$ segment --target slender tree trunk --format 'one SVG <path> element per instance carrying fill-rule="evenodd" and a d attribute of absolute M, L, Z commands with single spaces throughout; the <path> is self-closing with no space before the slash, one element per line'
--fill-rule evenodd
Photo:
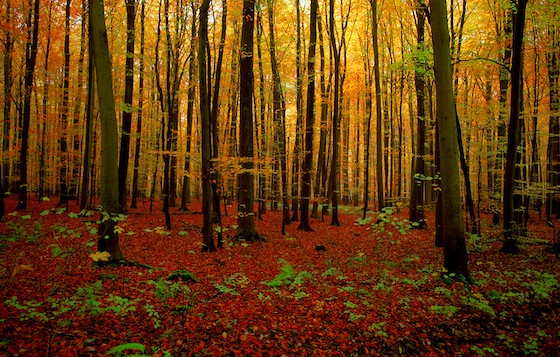
<path fill-rule="evenodd" d="M 67 206 L 69 202 L 68 193 L 69 193 L 68 184 L 69 153 L 68 146 L 68 125 L 69 103 L 69 92 L 70 58 L 70 20 L 71 0 L 66 0 L 65 13 L 64 38 L 64 44 L 63 55 L 64 55 L 62 92 L 61 115 L 60 142 L 59 140 L 60 150 L 60 159 L 61 159 L 59 172 L 60 188 L 60 199 L 58 203 L 59 206 Z"/>
<path fill-rule="evenodd" d="M 208 40 L 208 13 L 210 0 L 204 0 L 201 5 L 200 10 L 199 44 L 198 57 L 199 76 L 201 125 L 202 177 L 203 227 L 202 226 L 203 240 L 202 252 L 212 252 L 216 251 L 213 236 L 213 203 L 211 163 L 212 154 L 211 145 L 211 118 L 207 79 L 206 48 Z"/>
<path fill-rule="evenodd" d="M 220 83 L 225 43 L 227 30 L 227 1 L 223 0 L 222 5 L 222 28 L 217 61 L 215 66 L 214 81 L 214 88 L 212 92 L 211 119 L 212 149 L 212 157 L 215 163 L 219 158 L 219 130 L 218 125 L 219 103 Z M 219 228 L 217 231 L 218 235 L 218 248 L 223 248 L 223 240 L 221 210 L 220 205 L 222 193 L 221 175 L 216 166 L 214 166 L 211 171 L 212 175 L 212 183 L 213 205 L 216 222 Z"/>
<path fill-rule="evenodd" d="M 88 49 L 89 53 L 88 68 L 88 78 L 87 99 L 85 113 L 85 122 L 86 128 L 84 140 L 85 142 L 83 154 L 83 161 L 82 182 L 80 204 L 80 209 L 83 210 L 88 208 L 88 198 L 90 198 L 91 186 L 91 176 L 90 174 L 93 168 L 92 158 L 93 140 L 93 124 L 95 95 L 95 68 L 92 38 L 88 35 Z"/>
<path fill-rule="evenodd" d="M 516 155 L 519 141 L 520 123 L 520 102 L 522 98 L 521 88 L 522 74 L 522 63 L 523 37 L 525 22 L 525 12 L 527 4 L 527 0 L 518 0 L 516 6 L 517 11 L 514 16 L 513 23 L 512 61 L 511 72 L 511 95 L 510 120 L 508 128 L 508 138 L 506 158 L 506 164 L 504 176 L 504 204 L 503 208 L 504 222 L 504 244 L 501 249 L 502 252 L 515 253 L 519 251 L 517 244 L 517 236 L 518 232 L 514 216 L 514 206 L 515 173 Z"/>
<path fill-rule="evenodd" d="M 291 221 L 295 222 L 299 221 L 299 197 L 298 197 L 300 178 L 300 159 L 302 152 L 303 102 L 303 80 L 301 54 L 302 50 L 301 39 L 301 9 L 299 0 L 295 0 L 296 10 L 296 125 L 295 142 L 292 163 L 292 214 Z"/>
<path fill-rule="evenodd" d="M 385 207 L 383 175 L 383 125 L 382 106 L 380 69 L 379 62 L 379 57 L 377 11 L 377 0 L 370 0 L 372 11 L 372 39 L 374 55 L 374 71 L 375 89 L 376 123 L 377 127 L 376 130 L 377 150 L 376 154 L 377 158 L 376 172 L 377 180 L 377 192 L 378 208 L 380 212 Z"/>
<path fill-rule="evenodd" d="M 285 226 L 291 222 L 290 217 L 288 195 L 287 175 L 286 150 L 285 101 L 283 96 L 282 85 L 276 55 L 276 49 L 274 29 L 274 5 L 273 0 L 267 0 L 268 19 L 269 27 L 269 40 L 270 44 L 269 49 L 273 80 L 273 103 L 274 123 L 277 130 L 276 140 L 278 143 L 277 158 L 280 163 L 280 181 L 282 193 L 282 207 L 283 211 L 282 218 L 282 234 L 285 234 Z"/>
<path fill-rule="evenodd" d="M 547 221 L 552 222 L 552 214 L 560 215 L 560 200 L 555 198 L 560 190 L 560 107 L 559 84 L 560 67 L 558 51 L 560 43 L 558 30 L 556 24 L 551 24 L 548 32 L 553 41 L 547 53 L 547 64 L 549 88 L 550 116 L 549 120 L 548 157 L 547 169 L 548 173 L 548 182 L 550 186 L 550 192 L 547 193 L 547 200 L 546 211 Z"/>
<path fill-rule="evenodd" d="M 339 186 L 338 179 L 338 166 L 340 127 L 340 121 L 339 100 L 341 89 L 339 88 L 340 78 L 340 49 L 337 44 L 335 33 L 334 10 L 334 0 L 329 0 L 329 28 L 331 45 L 331 49 L 333 53 L 334 65 L 334 91 L 332 121 L 332 153 L 330 173 L 331 206 L 332 210 L 331 225 L 336 226 L 340 225 L 338 214 Z"/>
<path fill-rule="evenodd" d="M 143 105 L 144 101 L 143 97 L 144 91 L 144 78 L 145 66 L 144 62 L 145 46 L 145 1 L 141 0 L 140 25 L 140 46 L 139 69 L 139 79 L 137 121 L 134 156 L 132 187 L 132 199 L 130 208 L 137 208 L 137 202 L 139 194 L 138 186 L 139 184 L 140 156 L 141 141 L 143 118 Z"/>
<path fill-rule="evenodd" d="M 437 109 L 437 124 L 439 131 L 439 146 L 441 162 L 441 190 L 444 258 L 444 267 L 450 272 L 469 279 L 469 273 L 461 206 L 460 172 L 458 159 L 459 153 L 456 123 L 455 101 L 453 93 L 453 87 L 451 61 L 449 45 L 449 32 L 447 22 L 447 16 L 445 0 L 433 0 L 429 3 L 430 8 L 434 54 L 434 66 L 436 87 Z"/>
<path fill-rule="evenodd" d="M 187 203 L 190 203 L 191 195 L 191 184 L 190 179 L 191 165 L 191 151 L 192 133 L 196 87 L 194 84 L 195 79 L 196 59 L 196 52 L 195 41 L 191 42 L 189 68 L 188 70 L 189 86 L 187 90 L 187 106 L 186 119 L 187 123 L 186 134 L 186 152 L 184 164 L 184 173 L 182 187 L 181 202 L 180 211 L 188 211 Z M 193 19 L 191 25 L 191 38 L 195 38 L 197 34 L 196 20 L 196 3 L 191 3 Z"/>
<path fill-rule="evenodd" d="M 130 143 L 133 106 L 134 76 L 134 67 L 135 27 L 136 5 L 134 0 L 125 0 L 126 6 L 127 28 L 126 56 L 125 65 L 125 80 L 124 107 L 122 115 L 121 143 L 119 155 L 119 165 L 118 169 L 119 175 L 119 202 L 122 212 L 128 211 L 127 199 L 128 163 L 129 163 Z"/>
<path fill-rule="evenodd" d="M 12 62 L 12 51 L 14 40 L 13 41 L 11 31 L 5 31 L 4 54 L 3 58 L 4 92 L 3 113 L 3 120 L 2 153 L 6 153 L 9 151 L 10 143 L 11 120 L 7 119 L 11 117 L 11 110 L 13 98 L 12 95 Z M 1 163 L 2 167 L 2 175 L 0 178 L 2 181 L 4 190 L 9 189 L 9 177 L 11 170 L 10 160 L 4 155 L 2 155 Z M 11 7 L 11 0 L 6 0 L 6 10 L 5 21 L 6 29 L 10 27 L 12 22 Z M 2 194 L 2 201 L 4 197 L 4 194 Z"/>
<path fill-rule="evenodd" d="M 300 226 L 297 228 L 305 231 L 312 231 L 309 219 L 309 205 L 311 194 L 311 175 L 313 156 L 313 132 L 315 109 L 315 59 L 317 35 L 317 28 L 316 24 L 317 20 L 318 0 L 312 0 L 310 12 L 310 36 L 308 62 L 308 79 L 307 94 L 306 113 L 304 157 L 302 172 L 302 180 L 300 200 L 301 218 Z"/>
<path fill-rule="evenodd" d="M 239 145 L 239 154 L 241 162 L 241 171 L 238 175 L 238 216 L 237 220 L 238 224 L 236 239 L 243 239 L 247 241 L 259 241 L 263 239 L 256 231 L 254 219 L 254 177 L 252 171 L 254 154 L 253 150 L 254 146 L 253 127 L 253 104 L 254 86 L 253 63 L 253 42 L 254 18 L 255 5 L 254 0 L 243 0 L 243 18 L 240 49 L 240 84 L 239 88 L 240 104 Z"/>
<path fill-rule="evenodd" d="M 424 159 L 425 151 L 426 133 L 425 86 L 425 74 L 427 65 L 419 55 L 415 65 L 415 87 L 416 93 L 417 115 L 416 119 L 417 125 L 416 151 L 413 160 L 413 171 L 411 181 L 410 196 L 410 221 L 418 224 L 414 227 L 421 228 L 426 227 L 424 211 L 424 201 L 423 194 L 427 180 L 424 169 L 425 165 Z M 417 34 L 417 51 L 423 51 L 425 44 L 425 33 L 426 5 L 421 1 L 417 1 L 415 11 Z"/>
<path fill-rule="evenodd" d="M 320 67 L 320 82 L 321 100 L 320 111 L 321 123 L 320 130 L 319 149 L 317 163 L 317 174 L 315 178 L 314 199 L 311 217 L 315 218 L 319 218 L 318 209 L 320 196 L 323 206 L 325 203 L 326 191 L 324 183 L 326 178 L 326 152 L 327 132 L 328 110 L 328 92 L 326 83 L 325 68 L 325 55 L 321 17 L 318 14 L 317 28 L 319 39 Z"/>
<path fill-rule="evenodd" d="M 119 247 L 118 233 L 115 232 L 115 216 L 119 211 L 118 172 L 118 136 L 115 103 L 112 84 L 112 68 L 108 44 L 103 2 L 98 0 L 89 0 L 90 28 L 96 69 L 97 91 L 101 121 L 101 167 L 100 202 L 102 209 L 98 234 L 98 252 L 108 252 L 110 256 L 109 261 L 119 261 L 125 259 Z"/>
<path fill-rule="evenodd" d="M 24 96 L 23 109 L 21 113 L 22 130 L 21 135 L 20 164 L 20 178 L 18 194 L 18 202 L 17 209 L 27 209 L 27 166 L 27 162 L 29 143 L 29 132 L 31 112 L 31 98 L 33 87 L 34 75 L 37 55 L 38 41 L 40 0 L 34 0 L 33 11 L 30 10 L 28 22 L 31 29 L 28 34 L 26 50 L 24 85 Z"/>

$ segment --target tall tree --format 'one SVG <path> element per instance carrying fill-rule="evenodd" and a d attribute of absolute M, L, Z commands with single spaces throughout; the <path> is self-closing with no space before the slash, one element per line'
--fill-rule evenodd
<path fill-rule="evenodd" d="M 333 55 L 334 65 L 334 90 L 332 116 L 332 154 L 330 172 L 330 182 L 331 204 L 332 212 L 331 221 L 331 225 L 336 226 L 340 225 L 338 214 L 339 191 L 338 174 L 338 166 L 340 127 L 340 110 L 339 99 L 341 90 L 339 86 L 340 82 L 340 54 L 341 44 L 338 44 L 335 33 L 335 20 L 334 0 L 329 0 L 329 30 L 331 50 Z"/>
<path fill-rule="evenodd" d="M 553 196 L 559 191 L 560 179 L 560 102 L 559 88 L 560 64 L 558 50 L 560 46 L 560 34 L 556 23 L 551 23 L 548 28 L 548 34 L 551 40 L 550 46 L 547 50 L 547 65 L 549 88 L 548 97 L 549 95 L 550 110 L 548 148 L 547 152 L 548 158 L 547 171 L 548 169 L 548 182 L 550 186 L 550 191 L 547 195 L 547 202 L 546 209 L 547 221 L 552 222 L 552 214 L 560 215 L 560 201 Z"/>
<path fill-rule="evenodd" d="M 303 85 L 302 62 L 301 58 L 302 48 L 301 39 L 302 35 L 301 14 L 300 0 L 295 0 L 296 10 L 296 128 L 294 148 L 292 163 L 292 214 L 291 221 L 295 222 L 299 220 L 298 214 L 299 210 L 299 201 L 298 192 L 300 180 L 300 157 L 302 153 L 303 102 Z"/>
<path fill-rule="evenodd" d="M 286 135 L 285 116 L 286 108 L 276 53 L 276 48 L 274 24 L 274 0 L 267 0 L 268 19 L 269 27 L 269 52 L 272 70 L 273 88 L 273 102 L 274 124 L 277 129 L 276 136 L 276 153 L 277 159 L 280 163 L 280 176 L 282 206 L 283 212 L 282 217 L 282 234 L 285 234 L 285 226 L 290 223 L 287 177 L 286 150 Z"/>
<path fill-rule="evenodd" d="M 112 67 L 107 37 L 107 31 L 105 23 L 104 5 L 102 0 L 89 0 L 89 10 L 90 32 L 92 37 L 94 58 L 96 70 L 97 91 L 101 123 L 101 163 L 100 204 L 102 209 L 98 235 L 98 251 L 110 253 L 109 261 L 119 261 L 125 259 L 119 247 L 118 234 L 115 229 L 116 223 L 115 218 L 119 211 L 118 172 L 118 134 L 112 76 Z"/>
<path fill-rule="evenodd" d="M 27 163 L 29 143 L 29 131 L 31 115 L 31 97 L 32 95 L 38 44 L 40 0 L 33 0 L 33 9 L 29 10 L 27 22 L 27 33 L 25 57 L 24 92 L 23 108 L 20 120 L 22 124 L 21 133 L 20 166 L 20 179 L 18 193 L 18 209 L 27 209 L 28 161 Z M 31 1 L 29 3 L 31 6 Z"/>
<path fill-rule="evenodd" d="M 434 57 L 434 65 L 436 89 L 437 110 L 437 124 L 439 132 L 439 145 L 441 164 L 441 192 L 443 223 L 444 267 L 450 272 L 469 279 L 468 264 L 464 229 L 462 217 L 458 143 L 456 122 L 455 101 L 453 90 L 452 69 L 451 65 L 449 33 L 445 0 L 430 0 L 430 8 Z"/>
<path fill-rule="evenodd" d="M 132 184 L 132 193 L 131 208 L 137 208 L 137 202 L 139 193 L 138 187 L 140 164 L 140 151 L 143 120 L 144 92 L 144 83 L 145 63 L 144 59 L 145 49 L 145 0 L 141 0 L 140 19 L 140 45 L 139 68 L 138 108 L 137 115 L 136 135 L 134 157 L 133 175 Z"/>
<path fill-rule="evenodd" d="M 194 112 L 195 106 L 196 86 L 195 82 L 196 76 L 195 72 L 197 59 L 196 55 L 197 49 L 195 41 L 191 41 L 190 50 L 190 54 L 188 74 L 187 104 L 186 118 L 187 124 L 186 133 L 186 137 L 184 169 L 184 173 L 182 187 L 181 202 L 180 211 L 188 211 L 187 203 L 190 203 L 191 195 L 191 183 L 190 179 L 191 163 L 191 151 L 192 133 Z M 195 38 L 197 36 L 196 5 L 193 1 L 191 4 L 192 15 L 191 30 L 191 38 Z"/>
<path fill-rule="evenodd" d="M 425 99 L 425 81 L 426 65 L 423 54 L 425 43 L 425 34 L 426 4 L 421 0 L 416 0 L 414 13 L 416 22 L 417 38 L 417 55 L 415 59 L 415 72 L 414 79 L 416 94 L 416 132 L 417 136 L 416 141 L 416 149 L 413 158 L 413 168 L 410 192 L 410 221 L 416 223 L 416 227 L 421 228 L 426 226 L 423 205 L 423 194 L 426 182 L 424 169 L 425 165 L 424 160 L 425 151 L 426 131 L 425 118 L 426 120 Z"/>
<path fill-rule="evenodd" d="M 305 131 L 304 154 L 304 158 L 302 170 L 302 180 L 300 200 L 301 218 L 300 226 L 297 229 L 308 231 L 312 230 L 309 221 L 309 205 L 311 193 L 311 176 L 313 157 L 313 133 L 315 110 L 315 61 L 317 34 L 317 20 L 318 0 L 312 0 L 310 11 L 310 32 L 309 49 L 307 69 L 308 80 L 307 93 Z"/>
<path fill-rule="evenodd" d="M 508 137 L 504 178 L 503 210 L 504 244 L 501 249 L 502 252 L 515 253 L 519 251 L 517 244 L 518 227 L 514 215 L 514 211 L 516 208 L 514 204 L 515 174 L 516 158 L 518 147 L 520 140 L 520 113 L 521 109 L 520 104 L 522 97 L 521 87 L 522 83 L 522 68 L 523 38 L 525 23 L 525 17 L 527 0 L 517 0 L 514 4 L 516 10 L 514 14 L 513 21 L 512 58 L 511 65 L 511 85 L 510 118 L 508 128 Z"/>
<path fill-rule="evenodd" d="M 8 187 L 9 183 L 8 178 L 11 168 L 10 162 L 3 153 L 9 152 L 10 142 L 10 119 L 13 98 L 12 97 L 12 66 L 13 68 L 12 50 L 14 41 L 12 37 L 12 33 L 9 29 L 12 25 L 12 19 L 11 0 L 6 0 L 6 6 L 5 25 L 7 30 L 5 32 L 3 63 L 4 91 L 3 114 L 3 128 L 2 145 L 1 174 L 2 186 L 4 190 L 9 189 Z M 4 191 L 1 192 L 3 200 Z"/>
<path fill-rule="evenodd" d="M 372 11 L 372 44 L 374 55 L 374 70 L 375 92 L 376 122 L 376 163 L 377 193 L 378 209 L 380 210 L 385 207 L 383 175 L 383 123 L 382 108 L 381 85 L 379 57 L 378 32 L 377 0 L 370 0 Z"/>
<path fill-rule="evenodd" d="M 119 156 L 119 203 L 122 211 L 127 212 L 127 188 L 126 186 L 128 173 L 130 146 L 130 141 L 132 121 L 133 104 L 134 78 L 134 64 L 135 58 L 134 54 L 135 40 L 135 27 L 136 7 L 135 0 L 125 0 L 126 9 L 127 27 L 126 55 L 125 66 L 125 81 L 124 106 L 122 116 L 121 141 Z"/>
<path fill-rule="evenodd" d="M 61 129 L 59 145 L 60 145 L 61 161 L 59 170 L 60 188 L 60 199 L 58 205 L 60 206 L 64 206 L 68 204 L 68 196 L 69 192 L 68 183 L 69 154 L 68 145 L 68 125 L 69 103 L 69 92 L 70 60 L 71 56 L 70 49 L 70 20 L 71 0 L 66 0 L 65 13 L 64 38 L 64 57 L 62 87 L 61 120 Z"/>
<path fill-rule="evenodd" d="M 202 177 L 202 195 L 203 225 L 202 229 L 203 237 L 203 241 L 202 252 L 214 252 L 216 249 L 213 238 L 213 201 L 211 163 L 212 154 L 211 143 L 211 118 L 207 78 L 206 47 L 208 44 L 208 13 L 210 0 L 204 0 L 201 5 L 200 10 L 199 42 L 198 59 L 199 75 L 201 127 Z"/>
<path fill-rule="evenodd" d="M 240 48 L 240 60 L 239 64 L 240 74 L 240 84 L 239 88 L 240 106 L 239 137 L 239 154 L 241 162 L 241 171 L 238 175 L 238 215 L 237 219 L 238 225 L 236 239 L 243 239 L 247 241 L 259 241 L 263 239 L 256 231 L 254 219 L 254 178 L 252 170 L 253 168 L 254 144 L 253 129 L 253 105 L 254 85 L 253 62 L 253 35 L 255 16 L 254 17 L 255 5 L 254 0 L 244 0 L 243 3 L 241 39 Z"/>

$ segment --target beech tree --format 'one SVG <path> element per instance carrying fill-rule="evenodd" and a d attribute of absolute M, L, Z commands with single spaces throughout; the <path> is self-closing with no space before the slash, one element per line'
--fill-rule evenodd
<path fill-rule="evenodd" d="M 126 0 L 127 27 L 126 48 L 125 75 L 124 109 L 122 114 L 121 145 L 119 155 L 119 203 L 122 211 L 127 212 L 127 188 L 126 186 L 128 173 L 132 116 L 133 93 L 134 87 L 134 67 L 135 27 L 136 7 L 135 0 Z"/>
<path fill-rule="evenodd" d="M 309 221 L 309 205 L 311 193 L 311 175 L 313 156 L 313 131 L 315 111 L 315 58 L 317 35 L 317 28 L 316 24 L 317 20 L 318 0 L 312 0 L 310 11 L 310 37 L 307 73 L 308 77 L 305 130 L 304 149 L 304 158 L 302 170 L 302 180 L 300 200 L 301 217 L 301 221 L 298 229 L 308 231 L 312 230 Z"/>
<path fill-rule="evenodd" d="M 124 256 L 120 249 L 118 235 L 115 230 L 116 222 L 115 218 L 119 211 L 118 170 L 118 135 L 112 75 L 112 67 L 107 37 L 107 31 L 105 23 L 104 5 L 102 0 L 89 0 L 89 15 L 90 31 L 92 38 L 93 52 L 96 70 L 97 92 L 101 122 L 101 167 L 100 196 L 101 214 L 98 232 L 98 251 L 110 253 L 109 262 L 123 260 Z"/>
<path fill-rule="evenodd" d="M 444 267 L 450 272 L 469 279 L 469 274 L 463 221 L 459 166 L 459 154 L 456 121 L 455 100 L 453 91 L 452 72 L 450 52 L 449 31 L 447 21 L 446 0 L 430 0 L 430 8 L 434 57 L 437 108 L 437 124 L 439 132 L 439 145 L 441 164 L 441 188 L 443 236 L 444 260 Z"/>
<path fill-rule="evenodd" d="M 40 0 L 34 0 L 33 5 L 33 9 L 29 9 L 26 45 L 25 60 L 24 91 L 23 110 L 19 112 L 22 114 L 20 120 L 22 124 L 21 132 L 20 167 L 20 180 L 18 190 L 18 195 L 19 199 L 17 209 L 27 209 L 28 175 L 28 161 L 29 135 L 29 131 L 31 116 L 31 98 L 33 86 L 38 45 Z"/>
<path fill-rule="evenodd" d="M 237 219 L 238 225 L 236 239 L 242 239 L 248 241 L 259 241 L 263 239 L 256 231 L 254 219 L 254 176 L 252 171 L 253 167 L 254 146 L 253 127 L 253 104 L 254 86 L 253 63 L 253 35 L 255 16 L 255 5 L 254 0 L 244 0 L 243 5 L 241 39 L 239 57 L 240 78 L 239 93 L 240 102 L 239 141 L 239 156 L 241 163 L 241 170 L 238 174 L 238 215 Z"/>

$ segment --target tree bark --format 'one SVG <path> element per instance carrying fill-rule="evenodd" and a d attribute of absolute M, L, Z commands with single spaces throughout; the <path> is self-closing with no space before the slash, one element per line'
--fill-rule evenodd
<path fill-rule="evenodd" d="M 40 0 L 34 0 L 34 7 L 32 11 L 30 10 L 28 22 L 31 28 L 27 39 L 24 84 L 24 98 L 23 109 L 21 112 L 21 120 L 22 124 L 20 158 L 20 178 L 18 194 L 18 202 L 17 209 L 27 209 L 27 166 L 27 162 L 29 143 L 29 132 L 31 112 L 31 98 L 33 87 L 34 75 L 37 55 L 38 41 Z"/>
<path fill-rule="evenodd" d="M 101 121 L 101 165 L 100 204 L 102 209 L 98 234 L 98 252 L 108 252 L 110 256 L 109 261 L 119 261 L 125 259 L 119 247 L 118 233 L 114 231 L 116 225 L 115 218 L 119 211 L 118 172 L 118 136 L 112 76 L 112 67 L 108 45 L 103 2 L 99 0 L 89 0 L 90 27 L 96 71 L 97 91 Z"/>
<path fill-rule="evenodd" d="M 452 70 L 449 43 L 449 33 L 445 0 L 431 0 L 430 5 L 434 55 L 434 66 L 436 87 L 437 109 L 437 124 L 439 131 L 439 146 L 441 158 L 441 190 L 444 254 L 444 266 L 449 272 L 469 279 L 469 274 L 463 222 L 462 218 L 458 143 L 456 123 L 455 101 L 453 93 Z"/>
<path fill-rule="evenodd" d="M 312 231 L 309 219 L 309 205 L 311 194 L 311 175 L 313 156 L 313 133 L 315 109 L 315 60 L 317 33 L 317 28 L 316 24 L 317 20 L 318 0 L 312 0 L 310 11 L 310 33 L 308 61 L 308 80 L 307 93 L 306 112 L 304 158 L 302 170 L 302 179 L 300 203 L 300 209 L 301 209 L 299 230 Z"/>
<path fill-rule="evenodd" d="M 527 0 L 518 0 L 513 21 L 512 61 L 511 70 L 511 84 L 510 119 L 508 127 L 508 137 L 504 178 L 503 210 L 504 244 L 501 249 L 502 252 L 515 253 L 519 251 L 517 244 L 518 227 L 514 216 L 515 165 L 519 140 L 520 126 L 520 102 L 522 98 L 521 88 L 522 82 L 522 62 L 523 38 Z"/>
<path fill-rule="evenodd" d="M 119 156 L 119 165 L 118 169 L 119 175 L 119 201 L 121 212 L 127 212 L 127 184 L 129 160 L 131 128 L 132 123 L 134 80 L 134 58 L 135 36 L 135 23 L 136 7 L 135 0 L 125 0 L 126 6 L 127 30 L 126 55 L 125 66 L 125 82 L 124 107 L 122 117 L 121 142 Z"/>
<path fill-rule="evenodd" d="M 238 226 L 236 239 L 242 239 L 246 241 L 259 241 L 263 239 L 256 231 L 254 219 L 254 192 L 253 159 L 254 155 L 253 118 L 253 104 L 254 86 L 253 63 L 253 43 L 254 17 L 255 5 L 254 0 L 243 0 L 243 17 L 240 48 L 240 84 L 239 88 L 240 104 L 239 145 L 239 155 L 241 163 L 241 171 L 238 175 L 238 215 L 237 220 Z"/>

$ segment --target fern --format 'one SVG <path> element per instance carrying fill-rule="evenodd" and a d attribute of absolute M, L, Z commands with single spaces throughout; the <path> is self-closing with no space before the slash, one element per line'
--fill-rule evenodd
<path fill-rule="evenodd" d="M 149 357 L 149 355 L 145 354 L 146 350 L 145 346 L 139 343 L 125 343 L 127 344 L 122 344 L 114 347 L 110 349 L 107 351 L 107 355 L 113 355 L 117 357 L 120 357 L 125 350 L 131 350 L 140 352 L 138 355 L 138 353 L 131 356 L 138 357 Z"/>

